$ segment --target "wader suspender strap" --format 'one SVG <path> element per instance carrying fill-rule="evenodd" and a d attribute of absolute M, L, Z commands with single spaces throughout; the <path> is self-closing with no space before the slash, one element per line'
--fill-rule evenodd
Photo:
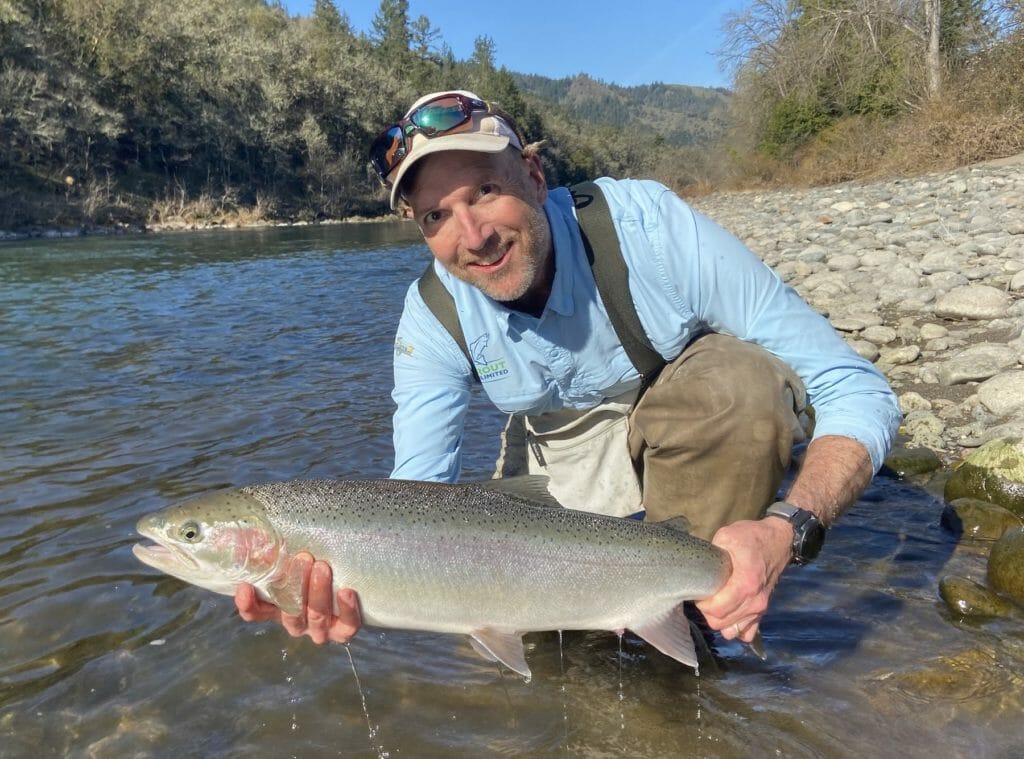
<path fill-rule="evenodd" d="M 424 302 L 457 343 L 469 364 L 473 375 L 474 381 L 479 382 L 479 377 L 460 323 L 458 317 L 453 298 L 438 277 L 433 267 L 433 257 L 418 281 L 419 292 Z"/>
<path fill-rule="evenodd" d="M 637 314 L 628 287 L 628 269 L 622 256 L 617 236 L 606 200 L 598 185 L 592 182 L 584 182 L 571 187 L 582 239 L 598 290 L 616 334 L 631 361 L 641 377 L 643 387 L 649 384 L 665 364 L 663 357 L 651 346 Z M 426 305 L 456 341 L 468 361 L 475 380 L 479 378 L 457 315 L 453 298 L 437 276 L 431 260 L 418 282 L 419 292 Z"/>
<path fill-rule="evenodd" d="M 595 182 L 582 182 L 571 187 L 582 239 L 599 293 L 615 332 L 633 365 L 641 377 L 641 387 L 645 387 L 654 379 L 665 364 L 665 360 L 652 346 L 639 319 L 629 288 L 629 272 L 620 248 L 617 235 L 606 199 Z"/>

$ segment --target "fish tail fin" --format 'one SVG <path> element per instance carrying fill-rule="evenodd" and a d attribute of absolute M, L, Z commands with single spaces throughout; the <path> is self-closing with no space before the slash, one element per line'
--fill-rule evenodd
<path fill-rule="evenodd" d="M 698 661 L 691 632 L 691 627 L 682 610 L 682 606 L 678 606 L 659 616 L 638 624 L 628 625 L 629 629 L 666 655 L 694 668 L 695 672 L 699 673 Z"/>

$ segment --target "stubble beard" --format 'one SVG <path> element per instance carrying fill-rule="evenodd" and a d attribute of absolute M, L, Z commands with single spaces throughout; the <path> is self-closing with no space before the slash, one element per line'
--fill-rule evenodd
<path fill-rule="evenodd" d="M 522 300 L 537 282 L 542 266 L 547 265 L 548 255 L 553 255 L 550 232 L 545 211 L 541 208 L 532 209 L 526 229 L 510 241 L 517 247 L 516 260 L 508 262 L 504 271 L 496 278 L 483 274 L 477 275 L 465 268 L 460 272 L 451 272 L 457 277 L 476 287 L 493 300 L 507 305 Z M 510 239 L 500 237 L 494 245 L 500 250 L 507 249 Z"/>

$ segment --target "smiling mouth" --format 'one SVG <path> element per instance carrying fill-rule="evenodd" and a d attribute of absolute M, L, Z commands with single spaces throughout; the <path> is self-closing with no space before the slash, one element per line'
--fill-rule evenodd
<path fill-rule="evenodd" d="M 509 255 L 510 247 L 506 247 L 502 253 L 497 259 L 490 263 L 474 262 L 470 263 L 468 267 L 483 271 L 488 271 L 497 268 L 507 260 Z"/>

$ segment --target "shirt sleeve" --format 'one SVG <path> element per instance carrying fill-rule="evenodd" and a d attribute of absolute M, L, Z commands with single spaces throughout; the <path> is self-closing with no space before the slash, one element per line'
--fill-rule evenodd
<path fill-rule="evenodd" d="M 826 318 L 815 311 L 737 238 L 692 208 L 666 189 L 657 201 L 657 217 L 648 228 L 667 277 L 666 286 L 678 283 L 683 292 L 674 293 L 682 302 L 691 304 L 696 319 L 710 330 L 759 344 L 788 364 L 803 381 L 816 418 L 814 436 L 839 435 L 858 440 L 869 452 L 875 472 L 880 468 L 889 451 L 901 419 L 898 402 L 886 379 L 870 362 L 856 354 L 836 332 Z"/>
<path fill-rule="evenodd" d="M 415 282 L 408 290 L 395 341 L 393 399 L 397 405 L 393 420 L 395 462 L 391 478 L 455 482 L 460 474 L 463 433 L 473 379 L 467 360 L 455 341 L 424 303 Z"/>

